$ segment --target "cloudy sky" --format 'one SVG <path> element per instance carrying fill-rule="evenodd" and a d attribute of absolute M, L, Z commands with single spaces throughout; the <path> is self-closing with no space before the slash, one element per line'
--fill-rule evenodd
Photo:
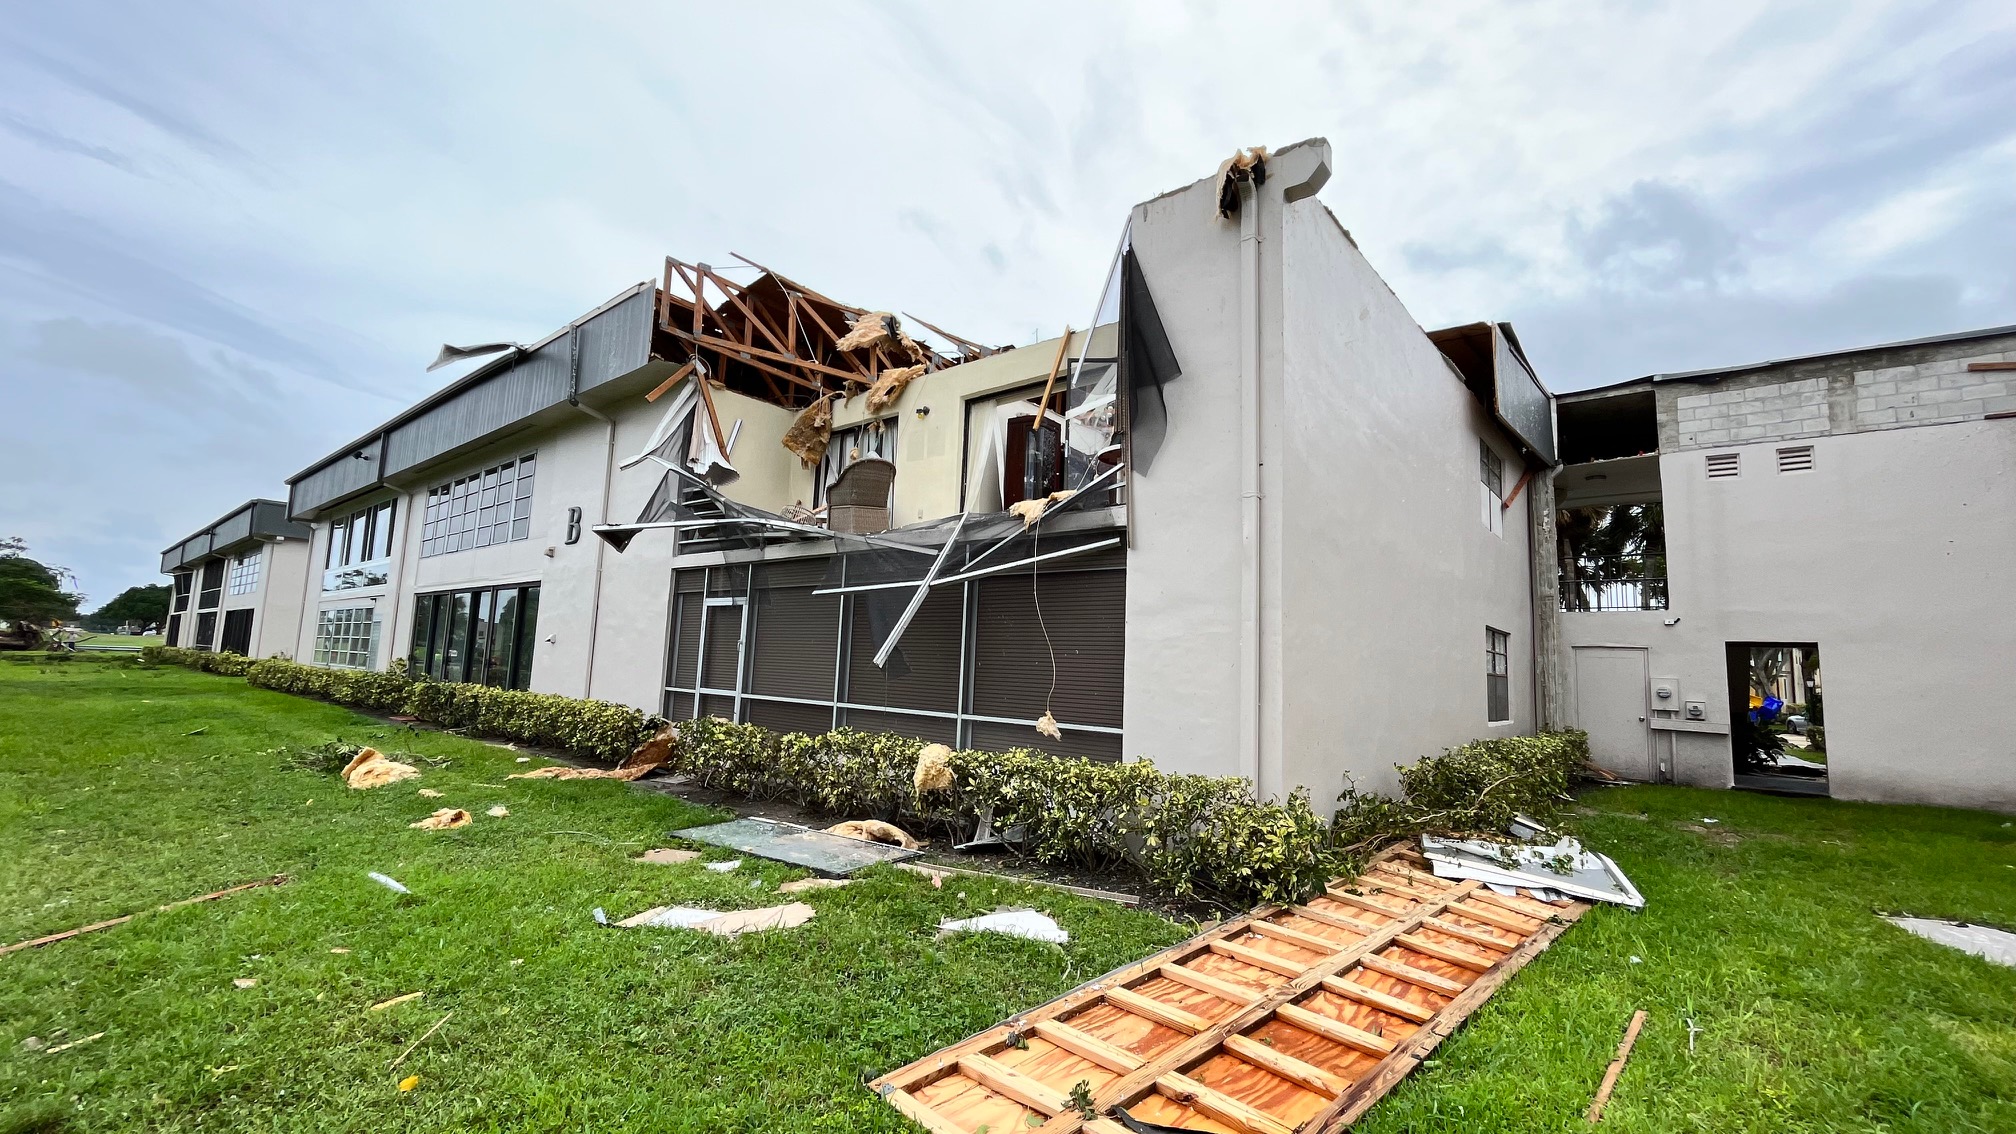
<path fill-rule="evenodd" d="M 11 5 L 0 35 L 0 532 L 77 571 L 94 604 L 156 575 L 159 549 L 258 494 L 442 383 L 422 370 L 442 341 L 533 340 L 657 270 L 665 253 L 720 263 L 739 251 L 849 302 L 905 310 L 987 342 L 1031 341 L 1088 316 L 1128 205 L 1207 174 L 1236 146 L 1328 136 L 1337 160 L 1324 197 L 1423 325 L 1510 318 L 1553 388 L 2016 322 L 2016 10 L 2005 0 L 1935 4 L 1675 2 L 1410 4 L 817 4 L 525 6 L 510 4 L 104 4 Z"/>

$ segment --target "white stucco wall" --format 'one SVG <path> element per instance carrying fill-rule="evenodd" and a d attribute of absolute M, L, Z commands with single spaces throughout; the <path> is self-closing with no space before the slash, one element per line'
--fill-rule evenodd
<path fill-rule="evenodd" d="M 1493 733 L 1531 731 L 1533 720 L 1530 578 L 1524 500 L 1505 514 L 1501 537 L 1482 522 L 1477 440 L 1486 435 L 1508 459 L 1508 491 L 1521 466 L 1468 390 L 1321 204 L 1282 202 L 1283 173 L 1261 191 L 1260 338 L 1261 786 L 1270 795 L 1303 785 L 1326 810 L 1349 774 L 1361 788 L 1391 789 L 1394 765 Z M 1214 218 L 1209 181 L 1136 207 L 1132 241 L 1184 374 L 1167 388 L 1169 434 L 1149 469 L 1131 472 L 1126 751 L 1182 772 L 1240 773 L 1241 515 L 1239 461 L 1239 224 Z M 1485 625 L 1512 634 L 1512 722 L 1486 725 Z"/>
<path fill-rule="evenodd" d="M 2016 443 L 2016 420 L 1977 421 L 1803 438 L 1815 448 L 1813 472 L 1778 474 L 1774 460 L 1779 441 L 1668 453 L 1660 457 L 1672 606 L 1668 612 L 1563 614 L 1565 644 L 1633 644 L 1649 646 L 1652 674 L 1680 678 L 1685 698 L 1706 700 L 1711 721 L 1728 723 L 1724 645 L 1729 642 L 1818 642 L 1825 695 L 1830 792 L 1837 797 L 2016 810 L 2016 746 L 2001 710 L 2016 700 Z M 1672 755 L 1674 779 L 1716 788 L 1731 783 L 1728 736 L 1684 735 Z M 1740 452 L 1741 477 L 1707 480 L 1703 462 L 1709 453 Z"/>

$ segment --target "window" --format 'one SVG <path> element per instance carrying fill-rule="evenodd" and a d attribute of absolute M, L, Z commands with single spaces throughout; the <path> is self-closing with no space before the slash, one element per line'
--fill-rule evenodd
<path fill-rule="evenodd" d="M 539 587 L 536 583 L 416 596 L 408 672 L 444 681 L 473 683 L 512 689 L 527 689 L 535 652 Z"/>
<path fill-rule="evenodd" d="M 325 555 L 324 591 L 335 591 L 384 585 L 389 581 L 394 522 L 395 501 L 386 501 L 359 509 L 333 522 Z"/>
<path fill-rule="evenodd" d="M 1706 476 L 1710 479 L 1718 479 L 1735 478 L 1740 476 L 1740 453 L 1724 453 L 1710 454 L 1705 457 Z"/>
<path fill-rule="evenodd" d="M 869 422 L 834 432 L 815 474 L 812 508 L 826 504 L 826 490 L 854 460 L 872 456 L 894 461 L 897 453 L 896 445 L 897 421 L 893 417 Z"/>
<path fill-rule="evenodd" d="M 164 641 L 169 646 L 182 646 L 186 645 L 179 638 L 183 617 L 181 613 L 172 613 L 168 619 Z"/>
<path fill-rule="evenodd" d="M 1505 468 L 1503 458 L 1484 440 L 1479 438 L 1480 481 L 1482 486 L 1482 512 L 1485 528 L 1496 535 L 1503 536 L 1503 517 L 1506 509 L 1503 504 Z"/>
<path fill-rule="evenodd" d="M 1095 474 L 1081 468 L 1066 470 L 1070 459 L 1087 460 L 1086 453 L 1065 454 L 1061 422 L 1070 393 L 1067 368 L 1051 386 L 1051 395 L 1043 408 L 1048 411 L 1039 423 L 1035 410 L 1047 383 L 1041 382 L 967 400 L 965 407 L 966 456 L 962 464 L 971 464 L 985 447 L 999 446 L 995 459 L 1000 479 L 1001 508 L 1023 500 L 1041 498 L 1065 487 L 1068 476 L 1083 479 Z M 992 507 L 991 491 L 986 492 L 985 506 Z M 1092 445 L 1076 431 L 1073 438 Z M 1090 427 L 1080 431 L 1089 436 Z"/>
<path fill-rule="evenodd" d="M 254 613 L 253 608 L 242 608 L 224 612 L 222 635 L 219 645 L 220 651 L 250 656 L 252 648 L 251 641 Z"/>
<path fill-rule="evenodd" d="M 195 649 L 205 651 L 212 650 L 218 614 L 214 611 L 202 611 L 197 617 L 195 640 L 192 644 Z"/>
<path fill-rule="evenodd" d="M 193 576 L 191 572 L 182 572 L 174 575 L 173 605 L 172 609 L 175 613 L 185 611 L 188 607 L 192 588 Z"/>
<path fill-rule="evenodd" d="M 1801 445 L 1776 449 L 1777 471 L 1782 474 L 1806 472 L 1812 471 L 1814 466 L 1814 452 L 1812 445 Z"/>
<path fill-rule="evenodd" d="M 1487 657 L 1487 722 L 1495 724 L 1511 722 L 1509 679 L 1509 633 L 1488 627 L 1486 633 Z"/>
<path fill-rule="evenodd" d="M 232 561 L 229 573 L 228 590 L 231 595 L 240 595 L 254 592 L 258 587 L 260 579 L 262 548 L 255 548 L 250 551 L 237 557 Z"/>
<path fill-rule="evenodd" d="M 340 668 L 371 669 L 375 660 L 379 625 L 374 606 L 320 610 L 313 657 L 316 664 Z"/>
<path fill-rule="evenodd" d="M 223 590 L 226 562 L 222 557 L 206 561 L 202 570 L 201 589 L 198 598 L 198 609 L 215 608 L 220 604 Z"/>
<path fill-rule="evenodd" d="M 423 558 L 528 538 L 536 454 L 529 454 L 429 490 L 421 534 L 421 554 Z"/>

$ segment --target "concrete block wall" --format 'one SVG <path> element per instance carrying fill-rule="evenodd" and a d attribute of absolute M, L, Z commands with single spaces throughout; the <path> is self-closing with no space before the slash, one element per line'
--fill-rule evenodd
<path fill-rule="evenodd" d="M 1873 349 L 1844 355 L 1779 364 L 1700 382 L 1668 381 L 1658 390 L 1661 451 L 1670 452 L 1976 420 L 1991 414 L 2016 412 L 2016 371 L 1969 371 L 1969 363 L 2016 361 L 2016 335 L 1962 342 Z"/>

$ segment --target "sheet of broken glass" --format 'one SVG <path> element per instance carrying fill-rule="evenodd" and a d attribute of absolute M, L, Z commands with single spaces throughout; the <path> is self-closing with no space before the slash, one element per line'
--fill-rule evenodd
<path fill-rule="evenodd" d="M 894 863 L 918 856 L 921 852 L 755 817 L 670 832 L 676 837 L 732 849 L 805 868 L 825 875 L 842 877 L 877 863 Z"/>

